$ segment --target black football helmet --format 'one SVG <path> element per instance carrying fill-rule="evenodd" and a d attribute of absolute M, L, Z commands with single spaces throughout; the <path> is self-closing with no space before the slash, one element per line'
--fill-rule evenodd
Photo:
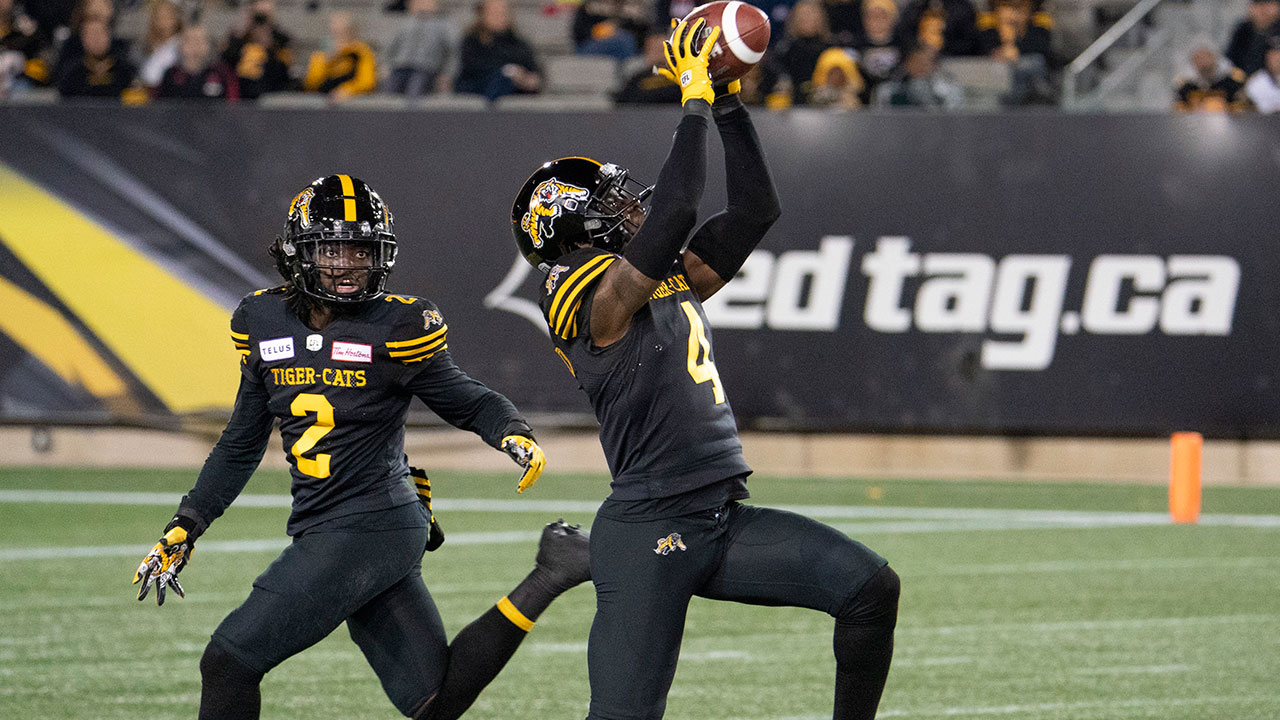
<path fill-rule="evenodd" d="M 280 273 L 306 295 L 324 301 L 344 303 L 361 302 L 383 295 L 386 280 L 394 265 L 397 251 L 392 214 L 380 196 L 363 181 L 346 174 L 337 174 L 317 179 L 296 195 L 291 204 L 283 232 L 269 248 Z"/>
<path fill-rule="evenodd" d="M 620 252 L 642 224 L 646 211 L 643 203 L 653 189 L 631 178 L 625 168 L 582 157 L 567 157 L 545 163 L 527 180 L 517 195 L 512 210 L 512 230 L 520 251 L 527 261 L 544 272 L 560 257 L 586 244 L 614 252 Z"/>

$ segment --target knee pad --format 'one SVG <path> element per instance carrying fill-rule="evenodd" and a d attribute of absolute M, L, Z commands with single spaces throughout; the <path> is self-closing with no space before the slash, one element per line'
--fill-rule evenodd
<path fill-rule="evenodd" d="M 203 682 L 207 684 L 224 685 L 228 684 L 237 686 L 258 685 L 265 674 L 248 666 L 232 654 L 216 639 L 212 639 L 206 647 L 199 664 Z"/>
<path fill-rule="evenodd" d="M 854 595 L 844 603 L 837 615 L 838 624 L 855 625 L 883 624 L 893 628 L 896 622 L 900 590 L 900 580 L 898 575 L 887 564 L 861 586 Z"/>

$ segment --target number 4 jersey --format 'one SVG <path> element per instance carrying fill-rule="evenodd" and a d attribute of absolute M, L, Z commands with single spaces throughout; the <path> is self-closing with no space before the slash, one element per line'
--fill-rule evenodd
<path fill-rule="evenodd" d="M 602 275 L 620 257 L 596 248 L 582 248 L 560 258 L 545 277 L 541 305 L 557 353 L 589 397 L 600 425 L 601 443 L 613 478 L 611 500 L 625 501 L 668 498 L 751 472 L 742 455 L 735 421 L 714 363 L 709 330 L 697 295 L 690 288 L 683 263 L 678 261 L 647 303 L 634 316 L 624 338 L 602 349 L 592 344 L 589 319 L 595 292 Z"/>
<path fill-rule="evenodd" d="M 454 425 L 475 432 L 495 449 L 508 431 L 529 431 L 509 400 L 463 373 L 449 357 L 445 320 L 433 302 L 410 296 L 388 295 L 345 309 L 322 331 L 311 330 L 291 312 L 282 289 L 259 291 L 243 299 L 231 318 L 231 338 L 241 357 L 241 384 L 232 418 L 183 504 L 211 523 L 242 490 L 263 455 L 274 419 L 278 421 L 286 457 L 291 465 L 293 508 L 287 531 L 292 535 L 322 521 L 349 514 L 379 510 L 416 501 L 416 495 L 405 479 L 409 470 L 403 448 L 405 419 L 413 396 L 421 398 L 437 415 Z"/>

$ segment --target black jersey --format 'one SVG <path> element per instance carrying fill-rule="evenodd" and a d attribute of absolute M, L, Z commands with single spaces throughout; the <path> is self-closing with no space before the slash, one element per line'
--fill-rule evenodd
<path fill-rule="evenodd" d="M 291 465 L 293 508 L 288 530 L 291 535 L 321 521 L 349 514 L 383 509 L 416 501 L 416 492 L 404 481 L 409 468 L 403 449 L 404 425 L 411 400 L 416 395 L 446 421 L 477 433 L 495 448 L 513 423 L 527 429 L 511 402 L 463 373 L 453 362 L 447 350 L 447 326 L 438 308 L 427 299 L 389 294 L 340 315 L 322 331 L 312 331 L 289 310 L 282 289 L 260 291 L 244 298 L 231 318 L 231 337 L 241 356 L 242 382 L 233 416 L 184 503 L 208 522 L 219 516 L 241 490 L 262 456 L 273 419 L 278 420 L 286 457 Z"/>
<path fill-rule="evenodd" d="M 699 299 L 689 286 L 683 262 L 677 262 L 645 306 L 636 313 L 624 338 L 602 349 L 593 345 L 590 336 L 591 305 L 600 276 L 620 257 L 597 248 L 584 248 L 561 257 L 548 273 L 540 305 L 548 323 L 556 351 L 590 399 L 600 426 L 601 443 L 613 478 L 611 500 L 626 501 L 670 497 L 751 472 L 743 458 L 735 421 L 715 366 L 710 331 Z"/>

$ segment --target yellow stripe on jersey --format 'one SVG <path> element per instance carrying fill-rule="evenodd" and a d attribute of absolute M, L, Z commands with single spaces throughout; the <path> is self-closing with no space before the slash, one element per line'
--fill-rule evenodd
<path fill-rule="evenodd" d="M 438 352 L 448 349 L 447 343 L 436 348 L 427 354 L 409 358 L 401 358 L 401 362 L 406 363 L 404 364 L 414 363 L 429 359 L 439 353 Z"/>
<path fill-rule="evenodd" d="M 384 344 L 389 348 L 406 348 L 415 346 L 434 341 L 438 339 L 442 339 L 447 330 L 447 324 L 438 330 L 427 335 L 412 339 L 403 341 L 390 341 Z M 393 357 L 396 354 L 392 353 Z"/>
<path fill-rule="evenodd" d="M 574 316 L 580 307 L 579 297 L 583 291 L 613 263 L 618 259 L 615 255 L 600 255 L 590 260 L 570 276 L 561 287 L 554 299 L 548 314 L 548 324 L 556 334 L 566 339 L 574 336 L 569 334 L 570 323 L 565 320 Z M 576 327 L 572 330 L 576 336 Z"/>
<path fill-rule="evenodd" d="M 353 221 L 357 220 L 357 214 L 354 185 L 349 175 L 343 174 L 338 174 L 344 199 L 344 221 Z"/>
<path fill-rule="evenodd" d="M 444 347 L 446 338 L 442 337 L 439 340 L 420 347 L 406 350 L 390 351 L 389 356 L 393 358 L 404 358 L 421 354 L 425 352 L 434 352 Z"/>

